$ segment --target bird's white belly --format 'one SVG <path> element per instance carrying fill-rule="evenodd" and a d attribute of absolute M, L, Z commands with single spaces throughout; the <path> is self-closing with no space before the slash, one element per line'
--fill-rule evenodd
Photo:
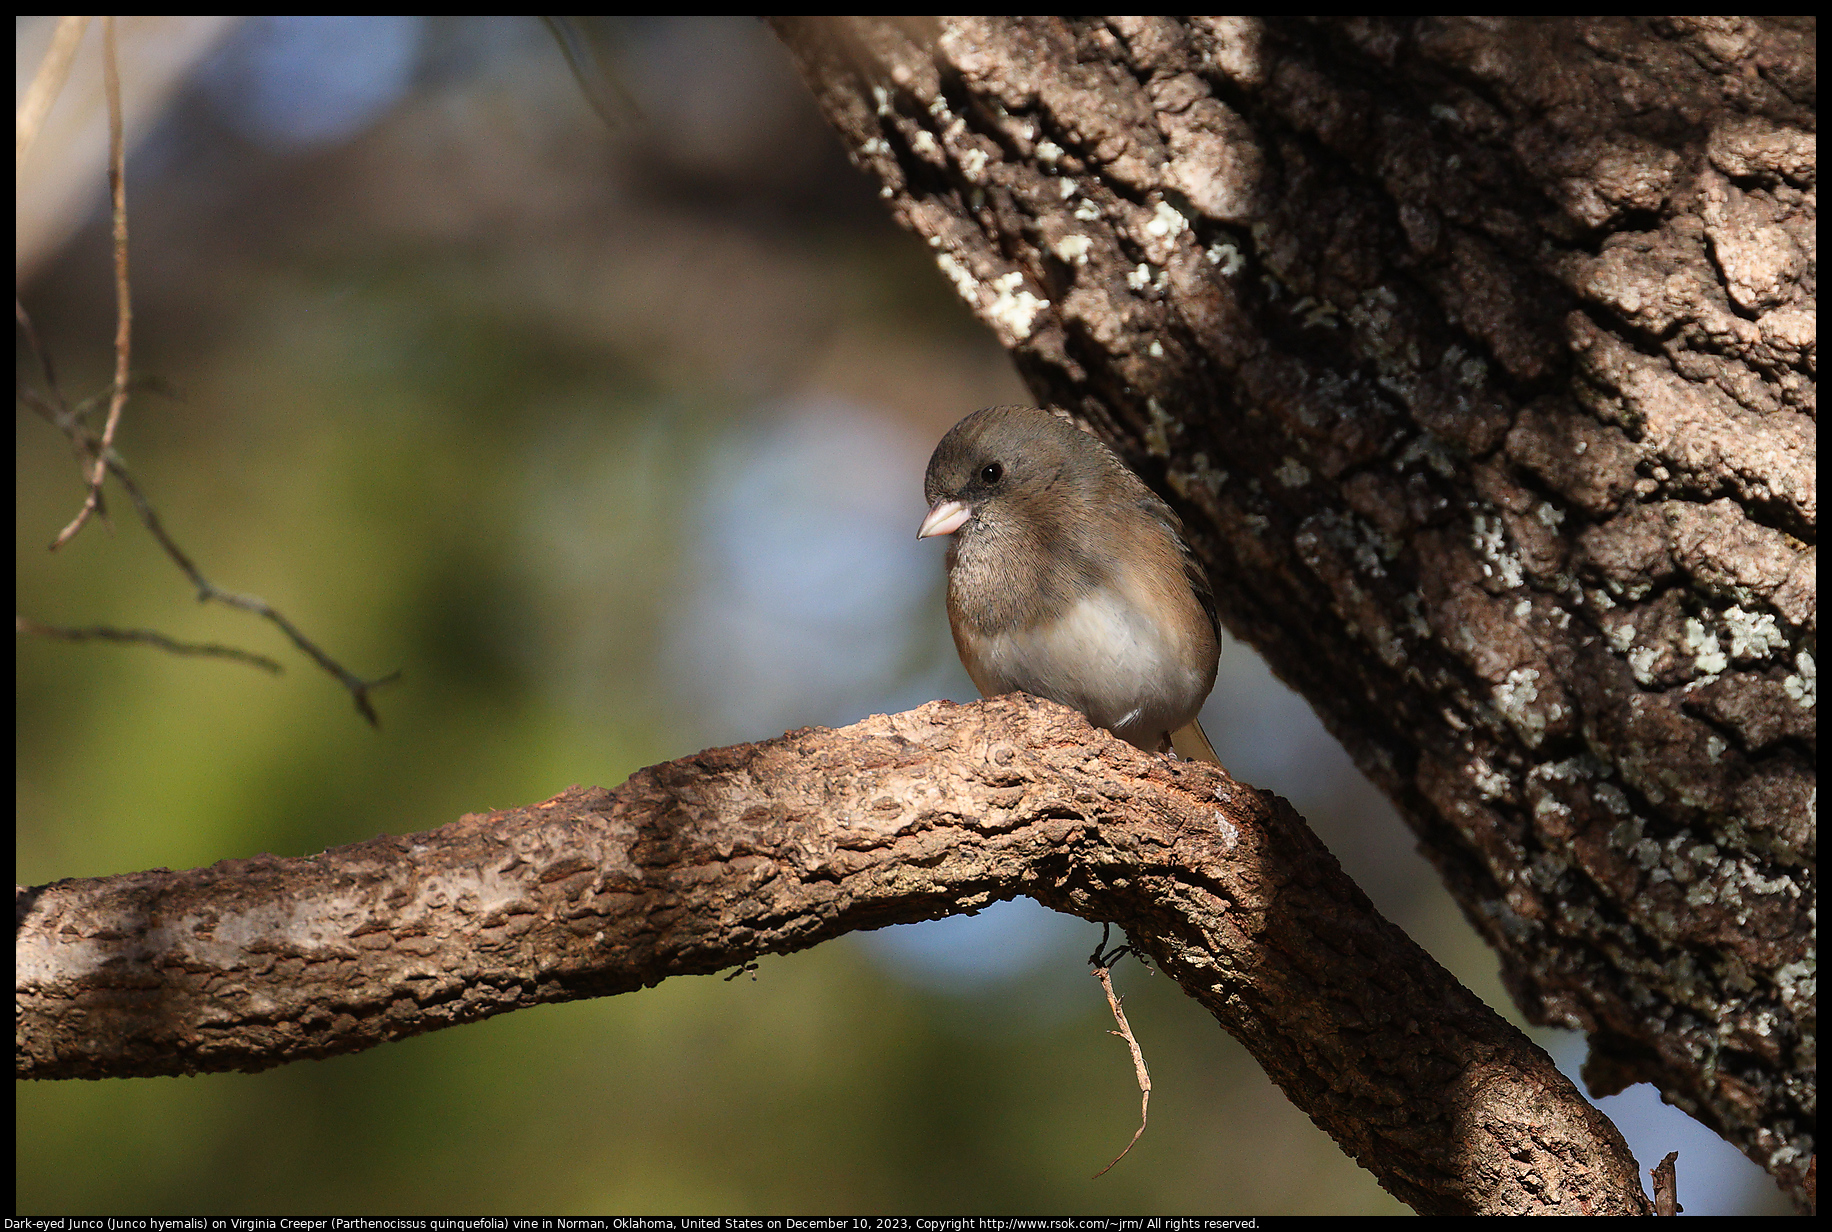
<path fill-rule="evenodd" d="M 1122 596 L 1105 589 L 1078 600 L 1063 617 L 1016 632 L 976 637 L 979 665 L 989 679 L 976 681 L 989 693 L 1019 690 L 1056 700 L 1080 710 L 1093 722 L 1143 747 L 1156 747 L 1159 737 L 1193 719 L 1209 683 L 1185 666 L 1192 656 Z"/>

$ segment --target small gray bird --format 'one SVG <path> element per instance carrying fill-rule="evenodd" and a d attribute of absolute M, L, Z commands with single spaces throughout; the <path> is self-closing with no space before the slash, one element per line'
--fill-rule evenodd
<path fill-rule="evenodd" d="M 1211 588 L 1203 567 L 1187 547 L 1180 518 L 1105 445 L 1047 410 L 999 405 L 966 416 L 945 435 L 930 458 L 924 483 L 929 508 L 917 538 L 953 534 L 948 553 L 948 616 L 960 659 L 983 696 L 1020 690 L 1066 704 L 1140 749 L 1217 762 L 1196 717 L 1216 678 L 1219 632 Z"/>

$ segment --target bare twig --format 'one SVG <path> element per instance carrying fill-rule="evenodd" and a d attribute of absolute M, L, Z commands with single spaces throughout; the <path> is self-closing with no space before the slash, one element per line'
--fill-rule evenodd
<path fill-rule="evenodd" d="M 64 413 L 67 404 L 57 380 L 52 359 L 48 350 L 41 343 L 30 317 L 16 294 L 16 324 L 26 339 L 29 348 L 36 359 L 52 403 L 52 422 L 67 432 L 67 427 L 59 420 L 58 415 Z"/>
<path fill-rule="evenodd" d="M 616 131 L 626 117 L 641 118 L 641 110 L 633 97 L 606 63 L 594 40 L 577 17 L 544 15 L 541 19 L 558 45 L 585 100 L 607 128 Z"/>
<path fill-rule="evenodd" d="M 340 682 L 351 694 L 358 710 L 372 726 L 379 726 L 379 718 L 369 699 L 371 690 L 397 680 L 401 674 L 398 670 L 378 679 L 366 681 L 347 670 L 310 641 L 293 623 L 260 597 L 223 590 L 209 581 L 166 531 L 159 517 L 138 486 L 111 456 L 108 463 L 109 468 L 133 501 L 143 523 L 196 588 L 200 602 L 214 601 L 256 614 L 274 624 L 300 649 Z"/>
<path fill-rule="evenodd" d="M 1141 1096 L 1141 1122 L 1128 1144 L 1111 1162 L 1093 1176 L 1098 1179 L 1125 1157 L 1143 1134 L 1148 1121 L 1149 1098 L 1151 1091 L 1150 1077 L 1140 1049 L 1112 987 L 1109 965 L 1098 965 L 1093 974 L 1100 982 L 1119 1029 L 1108 1032 L 1122 1038 L 1127 1044 L 1131 1052 Z M 1122 947 L 1121 953 L 1128 951 L 1131 947 Z"/>
<path fill-rule="evenodd" d="M 86 16 L 60 16 L 51 41 L 36 75 L 16 109 L 16 178 L 23 169 L 26 156 L 67 79 L 90 17 Z"/>
<path fill-rule="evenodd" d="M 80 628 L 43 625 L 16 614 L 16 633 L 69 641 L 89 641 L 93 640 L 154 645 L 176 655 L 226 658 L 247 663 L 275 674 L 282 674 L 283 666 L 273 659 L 237 648 L 211 643 L 204 644 L 181 642 L 154 631 L 126 629 L 103 626 Z"/>
<path fill-rule="evenodd" d="M 111 450 L 127 396 L 131 337 L 131 292 L 128 270 L 127 232 L 124 167 L 125 147 L 114 16 L 103 16 L 103 68 L 109 127 L 110 151 L 109 178 L 110 182 L 117 321 L 115 340 L 115 368 L 109 412 L 88 478 L 88 490 L 82 509 L 49 546 L 55 550 L 75 535 L 91 515 L 102 509 L 102 490 L 107 472 L 106 456 Z"/>
<path fill-rule="evenodd" d="M 45 376 L 48 391 L 44 396 L 22 386 L 16 387 L 16 396 L 70 438 L 86 456 L 99 457 L 130 497 L 143 524 L 196 589 L 199 602 L 215 601 L 253 613 L 276 625 L 302 651 L 350 692 L 359 712 L 372 726 L 379 726 L 379 718 L 369 697 L 372 690 L 399 679 L 398 671 L 378 679 L 364 681 L 321 650 L 282 614 L 258 597 L 223 590 L 210 582 L 167 532 L 158 514 L 112 447 L 106 449 L 70 407 L 56 383 L 52 363 L 22 305 L 16 300 L 16 319 Z"/>
<path fill-rule="evenodd" d="M 1684 1211 L 1677 1199 L 1676 1163 L 1678 1152 L 1674 1151 L 1669 1153 L 1649 1172 L 1653 1182 L 1655 1214 L 1659 1216 L 1676 1216 Z"/>

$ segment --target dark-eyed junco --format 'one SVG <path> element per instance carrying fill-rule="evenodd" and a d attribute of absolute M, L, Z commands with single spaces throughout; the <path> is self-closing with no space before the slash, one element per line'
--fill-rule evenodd
<path fill-rule="evenodd" d="M 1219 629 L 1207 574 L 1186 545 L 1179 517 L 1103 444 L 1047 410 L 1003 405 L 969 414 L 944 436 L 928 463 L 924 491 L 930 507 L 917 538 L 951 534 L 947 611 L 961 662 L 984 696 L 1020 690 L 1064 703 L 1141 749 L 1157 752 L 1172 746 L 1182 758 L 1217 761 L 1195 718 L 1216 679 Z"/>

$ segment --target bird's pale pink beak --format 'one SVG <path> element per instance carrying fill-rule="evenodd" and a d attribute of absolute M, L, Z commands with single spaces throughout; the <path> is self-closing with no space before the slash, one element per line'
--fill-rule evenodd
<path fill-rule="evenodd" d="M 953 533 L 969 520 L 972 512 L 962 502 L 955 500 L 945 500 L 935 503 L 919 527 L 917 538 L 948 535 Z"/>

